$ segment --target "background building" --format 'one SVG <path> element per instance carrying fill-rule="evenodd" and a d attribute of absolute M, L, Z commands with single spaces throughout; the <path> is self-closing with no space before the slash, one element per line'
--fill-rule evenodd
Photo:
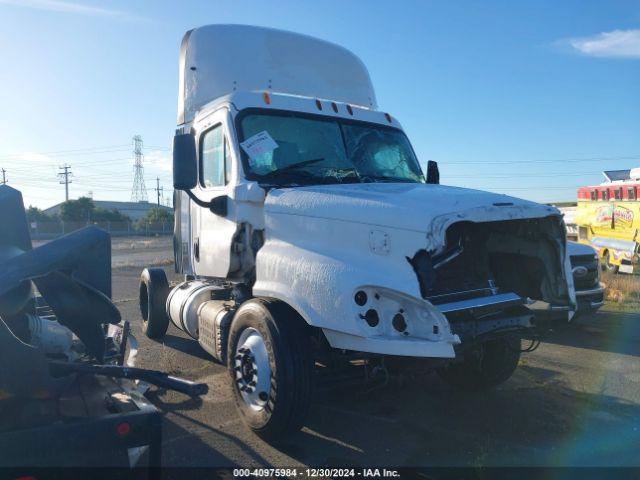
<path fill-rule="evenodd" d="M 165 206 L 147 202 L 130 202 L 112 201 L 92 200 L 95 207 L 107 210 L 115 210 L 128 217 L 134 222 L 144 218 L 151 209 L 158 208 L 172 213 L 172 208 Z M 62 202 L 44 210 L 44 213 L 48 215 L 59 215 L 60 213 Z"/>

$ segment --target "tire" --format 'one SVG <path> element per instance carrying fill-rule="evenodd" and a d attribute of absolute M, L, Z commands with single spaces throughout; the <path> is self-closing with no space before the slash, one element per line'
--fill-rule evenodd
<path fill-rule="evenodd" d="M 439 376 L 447 383 L 455 388 L 470 391 L 484 390 L 498 385 L 509 379 L 516 370 L 520 357 L 521 339 L 505 338 L 499 338 L 481 343 L 466 354 L 462 362 L 452 363 L 447 366 L 437 370 Z"/>
<path fill-rule="evenodd" d="M 140 280 L 139 295 L 139 302 L 142 319 L 142 331 L 148 338 L 157 339 L 164 337 L 168 328 L 169 320 L 166 310 L 166 302 L 169 292 L 169 287 L 165 272 L 160 268 L 148 268 L 143 270 Z"/>
<path fill-rule="evenodd" d="M 269 442 L 274 442 L 301 428 L 309 408 L 312 391 L 314 364 L 308 327 L 304 320 L 289 306 L 280 301 L 261 299 L 251 299 L 243 304 L 236 313 L 230 328 L 228 352 L 228 371 L 235 402 L 243 422 L 260 437 Z"/>
<path fill-rule="evenodd" d="M 611 264 L 609 251 L 608 250 L 604 252 L 604 253 L 601 265 L 602 270 L 607 272 L 614 273 L 614 274 L 618 272 L 619 267 L 616 265 Z"/>

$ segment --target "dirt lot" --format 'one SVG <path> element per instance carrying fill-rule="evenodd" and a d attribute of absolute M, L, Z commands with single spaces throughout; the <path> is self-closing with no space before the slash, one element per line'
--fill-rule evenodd
<path fill-rule="evenodd" d="M 140 332 L 137 293 L 140 266 L 147 262 L 166 264 L 171 258 L 170 239 L 162 238 L 148 244 L 129 243 L 122 239 L 114 241 L 114 297 L 125 319 L 131 321 L 141 345 L 139 366 L 161 368 L 194 380 L 207 381 L 211 392 L 201 400 L 193 400 L 173 392 L 151 391 L 151 398 L 165 413 L 164 464 L 170 466 L 347 465 L 442 466 L 565 466 L 640 466 L 640 313 L 613 311 L 607 307 L 594 316 L 557 332 L 534 353 L 524 354 L 519 369 L 509 381 L 495 390 L 472 395 L 453 391 L 432 374 L 400 384 L 394 381 L 385 386 L 358 382 L 343 386 L 318 389 L 306 428 L 278 447 L 265 444 L 247 430 L 236 415 L 224 368 L 212 362 L 196 343 L 171 326 L 163 343 L 147 340 Z"/>

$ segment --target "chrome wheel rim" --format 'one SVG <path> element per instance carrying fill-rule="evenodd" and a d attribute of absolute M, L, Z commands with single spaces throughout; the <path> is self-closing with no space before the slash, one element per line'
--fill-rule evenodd
<path fill-rule="evenodd" d="M 271 382 L 271 371 L 268 354 L 264 340 L 259 331 L 253 328 L 247 328 L 241 334 L 237 344 L 233 359 L 236 387 L 239 391 L 244 402 L 251 408 L 255 410 L 262 410 L 268 402 Z"/>

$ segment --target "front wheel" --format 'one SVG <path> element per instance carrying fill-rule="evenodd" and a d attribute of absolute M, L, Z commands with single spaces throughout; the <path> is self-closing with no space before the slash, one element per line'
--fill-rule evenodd
<path fill-rule="evenodd" d="M 467 352 L 461 362 L 453 363 L 437 370 L 439 376 L 447 383 L 456 388 L 464 390 L 482 390 L 496 386 L 508 380 L 516 370 L 521 355 L 521 340 L 512 338 L 500 338 L 492 340 L 485 341 Z"/>
<path fill-rule="evenodd" d="M 230 327 L 228 369 L 237 408 L 244 422 L 258 435 L 267 441 L 275 441 L 302 427 L 311 399 L 314 362 L 310 346 L 308 327 L 295 311 L 282 302 L 262 299 L 252 299 L 243 304 L 236 314 Z"/>

